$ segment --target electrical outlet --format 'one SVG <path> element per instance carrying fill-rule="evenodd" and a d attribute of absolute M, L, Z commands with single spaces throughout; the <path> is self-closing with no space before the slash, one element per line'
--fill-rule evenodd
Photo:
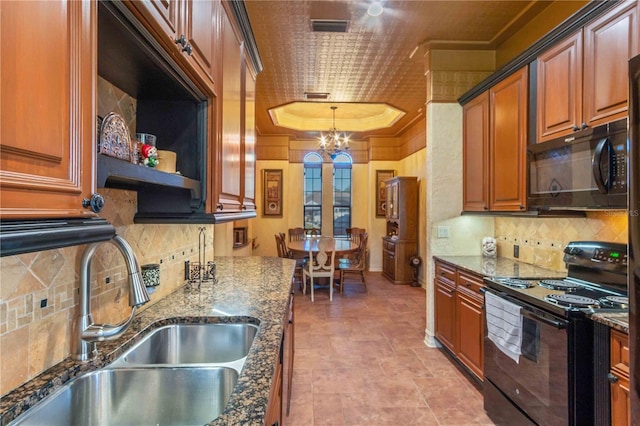
<path fill-rule="evenodd" d="M 513 254 L 514 258 L 519 258 L 519 245 L 514 245 L 513 248 Z"/>
<path fill-rule="evenodd" d="M 449 238 L 449 227 L 447 226 L 438 226 L 437 229 L 437 238 Z"/>

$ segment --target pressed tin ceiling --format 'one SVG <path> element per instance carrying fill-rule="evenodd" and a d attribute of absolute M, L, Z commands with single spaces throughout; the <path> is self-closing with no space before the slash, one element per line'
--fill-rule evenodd
<path fill-rule="evenodd" d="M 354 130 L 353 138 L 364 138 L 372 135 L 387 136 L 397 135 L 423 114 L 426 95 L 423 56 L 415 51 L 417 47 L 427 42 L 453 42 L 472 48 L 492 49 L 512 35 L 552 2 L 546 1 L 433 1 L 427 0 L 399 1 L 389 0 L 382 2 L 385 11 L 379 16 L 371 17 L 366 12 L 371 0 L 343 1 L 244 0 L 264 67 L 256 82 L 256 124 L 259 135 L 289 135 L 299 139 L 312 138 L 329 129 L 330 105 L 336 105 L 336 128 L 347 131 L 340 118 L 353 117 L 352 109 L 360 104 L 384 104 L 405 113 L 389 126 L 372 130 Z M 295 102 L 307 102 L 315 112 L 306 111 L 293 123 L 282 124 L 288 120 L 268 111 Z M 311 19 L 332 19 L 349 20 L 347 32 L 312 32 Z M 305 93 L 328 93 L 328 99 L 321 101 L 305 101 Z"/>

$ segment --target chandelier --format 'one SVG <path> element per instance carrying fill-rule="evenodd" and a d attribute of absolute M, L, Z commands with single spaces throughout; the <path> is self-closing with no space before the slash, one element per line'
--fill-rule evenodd
<path fill-rule="evenodd" d="M 321 155 L 326 153 L 332 160 L 336 158 L 338 154 L 345 152 L 349 150 L 349 139 L 348 135 L 342 133 L 336 128 L 335 121 L 335 113 L 338 106 L 331 106 L 333 113 L 333 126 L 326 135 L 322 134 L 320 138 L 318 151 Z"/>

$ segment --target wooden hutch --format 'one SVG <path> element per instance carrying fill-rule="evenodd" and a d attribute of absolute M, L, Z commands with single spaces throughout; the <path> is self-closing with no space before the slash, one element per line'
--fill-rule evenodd
<path fill-rule="evenodd" d="M 383 276 L 395 284 L 411 284 L 413 280 L 413 270 L 409 261 L 411 257 L 418 254 L 418 177 L 395 177 L 386 181 L 386 234 L 383 238 L 383 251 L 382 255 L 383 261 Z"/>

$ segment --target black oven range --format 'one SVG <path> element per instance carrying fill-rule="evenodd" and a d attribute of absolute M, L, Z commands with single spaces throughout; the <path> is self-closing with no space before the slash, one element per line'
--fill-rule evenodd
<path fill-rule="evenodd" d="M 598 403 L 598 395 L 603 385 L 598 384 L 597 356 L 599 344 L 609 344 L 594 338 L 594 324 L 588 314 L 598 312 L 626 312 L 628 308 L 627 283 L 627 246 L 623 244 L 586 241 L 569 243 L 564 250 L 564 258 L 568 271 L 566 279 L 529 279 L 502 277 L 484 278 L 485 292 L 484 401 L 485 409 L 493 421 L 499 425 L 595 425 L 607 410 Z"/>

